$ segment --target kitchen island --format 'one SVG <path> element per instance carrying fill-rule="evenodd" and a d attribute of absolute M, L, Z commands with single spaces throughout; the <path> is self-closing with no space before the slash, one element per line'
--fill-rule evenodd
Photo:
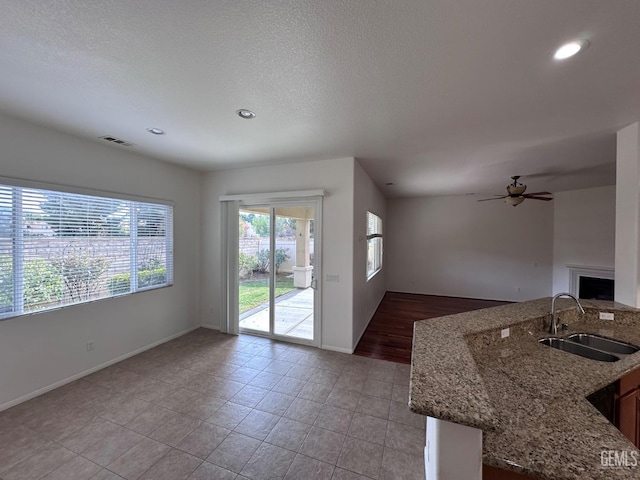
<path fill-rule="evenodd" d="M 589 402 L 586 397 L 640 367 L 640 351 L 615 362 L 599 362 L 539 344 L 538 340 L 549 336 L 551 298 L 540 299 L 416 322 L 414 328 L 411 382 L 409 406 L 414 412 L 482 431 L 482 460 L 484 464 L 541 479 L 573 480 L 640 479 L 640 465 L 633 465 L 634 455 L 640 460 L 640 454 L 634 445 Z M 569 324 L 569 331 L 559 332 L 559 337 L 578 332 L 593 333 L 640 345 L 640 311 L 610 302 L 582 301 L 586 314 L 580 315 L 572 302 L 562 299 L 558 302 L 560 323 Z M 626 465 L 614 465 L 605 452 L 618 452 L 629 457 Z M 614 313 L 614 320 L 599 320 L 599 312 Z"/>

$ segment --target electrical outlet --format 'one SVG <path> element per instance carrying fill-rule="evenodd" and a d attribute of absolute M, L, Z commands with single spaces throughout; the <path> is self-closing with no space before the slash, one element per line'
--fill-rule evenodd
<path fill-rule="evenodd" d="M 505 338 L 509 337 L 510 333 L 510 328 L 506 328 L 501 330 L 501 338 Z"/>
<path fill-rule="evenodd" d="M 89 351 L 93 351 L 94 349 L 94 342 L 92 341 L 88 341 L 86 347 L 88 352 Z"/>
<path fill-rule="evenodd" d="M 599 319 L 602 320 L 614 320 L 614 313 L 604 312 L 599 312 Z"/>

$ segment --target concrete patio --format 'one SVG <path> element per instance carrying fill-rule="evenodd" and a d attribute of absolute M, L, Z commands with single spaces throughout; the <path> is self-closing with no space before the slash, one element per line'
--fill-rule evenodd
<path fill-rule="evenodd" d="M 298 289 L 275 298 L 275 312 L 274 333 L 304 339 L 313 339 L 313 299 L 314 291 L 311 287 L 304 289 Z M 240 315 L 239 329 L 246 329 L 263 332 L 269 332 L 269 304 L 267 302 Z"/>

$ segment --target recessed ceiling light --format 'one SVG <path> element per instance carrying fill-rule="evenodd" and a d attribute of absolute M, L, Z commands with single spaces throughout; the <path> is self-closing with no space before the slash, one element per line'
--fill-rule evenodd
<path fill-rule="evenodd" d="M 236 111 L 236 113 L 240 118 L 247 119 L 252 119 L 256 117 L 256 115 L 253 111 L 246 109 L 240 109 Z"/>
<path fill-rule="evenodd" d="M 567 43 L 558 48 L 555 52 L 553 56 L 554 60 L 564 60 L 574 56 L 575 55 L 586 48 L 589 44 L 587 40 L 583 41 L 575 41 Z"/>
<path fill-rule="evenodd" d="M 147 128 L 147 131 L 155 135 L 163 135 L 165 134 L 164 130 L 163 130 L 159 128 L 153 127 L 151 128 Z"/>

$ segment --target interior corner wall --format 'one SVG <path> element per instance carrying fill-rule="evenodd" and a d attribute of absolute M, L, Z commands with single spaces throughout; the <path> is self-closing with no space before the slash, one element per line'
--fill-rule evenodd
<path fill-rule="evenodd" d="M 174 201 L 174 283 L 172 287 L 138 293 L 0 321 L 0 410 L 71 377 L 199 325 L 198 255 L 200 238 L 200 180 L 197 172 L 131 153 L 126 148 L 103 145 L 10 117 L 0 116 L 0 174 L 4 176 L 170 200 Z M 87 353 L 86 341 L 93 341 L 96 349 Z"/>
<path fill-rule="evenodd" d="M 604 267 L 613 269 L 615 264 L 616 185 L 554 193 L 554 208 L 553 294 L 570 291 L 570 272 L 566 265 L 578 265 L 592 267 Z"/>
<path fill-rule="evenodd" d="M 205 175 L 202 181 L 203 197 L 203 240 L 202 244 L 201 305 L 202 324 L 218 329 L 222 323 L 221 306 L 226 299 L 221 298 L 222 282 L 222 229 L 220 196 L 225 195 L 325 189 L 326 194 L 323 200 L 322 239 L 322 270 L 325 277 L 321 279 L 322 347 L 345 352 L 352 352 L 352 343 L 353 235 L 354 158 L 339 159 L 292 164 L 217 171 Z M 338 276 L 339 282 L 325 282 L 327 275 Z"/>
<path fill-rule="evenodd" d="M 354 260 L 353 273 L 353 348 L 354 350 L 374 314 L 386 291 L 386 260 L 383 255 L 382 269 L 367 281 L 367 242 L 366 235 L 367 220 L 366 216 L 368 211 L 377 215 L 382 219 L 383 227 L 383 248 L 388 223 L 385 198 L 359 163 L 356 160 L 354 175 L 354 201 L 353 244 Z"/>
<path fill-rule="evenodd" d="M 401 198 L 387 200 L 388 223 L 385 254 L 387 266 L 387 289 L 390 291 L 512 301 L 520 301 L 549 296 L 551 292 L 553 224 L 553 202 L 526 201 L 517 207 L 510 206 L 501 201 L 477 202 L 476 198 L 465 196 Z"/>

